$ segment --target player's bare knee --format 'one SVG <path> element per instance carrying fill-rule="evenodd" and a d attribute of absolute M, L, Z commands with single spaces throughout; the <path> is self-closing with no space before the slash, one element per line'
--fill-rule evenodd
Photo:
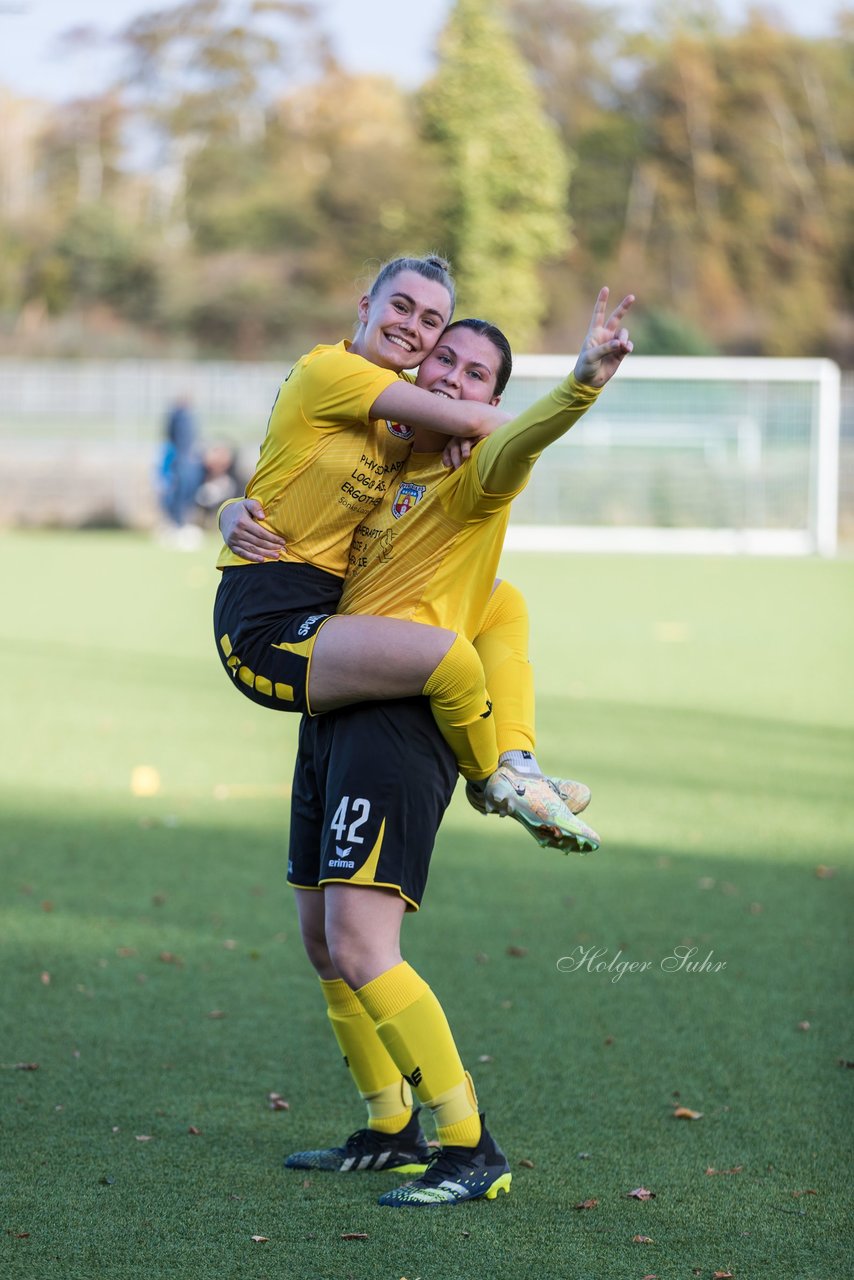
<path fill-rule="evenodd" d="M 311 964 L 320 977 L 326 980 L 331 980 L 338 976 L 330 954 L 324 932 L 302 927 L 301 934 L 304 949 Z"/>

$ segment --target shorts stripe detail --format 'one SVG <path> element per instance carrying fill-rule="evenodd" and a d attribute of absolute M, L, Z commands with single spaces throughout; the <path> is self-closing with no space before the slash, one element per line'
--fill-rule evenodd
<path fill-rule="evenodd" d="M 293 889 L 316 891 L 322 892 L 329 884 L 352 884 L 353 880 L 340 877 L 327 876 L 322 878 L 318 884 L 302 884 L 289 878 L 285 881 Z M 399 884 L 382 881 L 371 882 L 370 887 L 390 890 L 395 892 L 407 903 L 408 909 L 415 911 L 420 910 L 420 903 L 405 893 Z"/>
<path fill-rule="evenodd" d="M 275 694 L 276 698 L 282 701 L 294 702 L 294 687 L 286 683 L 276 682 L 275 687 Z"/>
<path fill-rule="evenodd" d="M 359 869 L 351 878 L 351 883 L 374 885 L 386 824 L 385 816 L 381 823 L 376 842 L 366 860 Z"/>
<path fill-rule="evenodd" d="M 305 640 L 291 643 L 284 642 L 272 644 L 270 648 L 290 652 L 298 656 L 309 657 L 315 641 L 316 635 L 312 635 Z"/>
<path fill-rule="evenodd" d="M 220 646 L 226 658 L 231 656 L 233 649 L 229 636 L 227 633 L 220 637 Z"/>

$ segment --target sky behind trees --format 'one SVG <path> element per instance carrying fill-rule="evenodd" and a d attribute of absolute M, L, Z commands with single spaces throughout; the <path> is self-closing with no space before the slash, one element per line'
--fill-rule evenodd
<path fill-rule="evenodd" d="M 566 351 L 601 284 L 644 298 L 635 323 L 648 354 L 828 355 L 854 365 L 854 151 L 853 10 L 832 38 L 810 37 L 756 15 L 735 27 L 708 21 L 705 0 L 669 0 L 658 24 L 642 30 L 592 0 L 453 0 L 438 34 L 436 76 L 413 86 L 355 72 L 329 56 L 329 31 L 306 6 L 283 0 L 243 0 L 183 0 L 121 24 L 122 78 L 89 79 L 86 93 L 52 102 L 0 93 L 0 347 L 11 352 L 135 354 L 151 350 L 251 357 L 341 337 L 371 262 L 405 251 L 437 250 L 454 260 L 465 310 L 498 321 L 518 347 Z M 88 44 L 65 53 L 69 65 L 87 56 Z"/>
<path fill-rule="evenodd" d="M 167 0 L 75 0 L 72 6 L 65 0 L 0 0 L 0 86 L 55 101 L 104 88 L 116 71 L 115 49 L 78 51 L 73 57 L 62 51 L 61 37 L 70 27 L 90 25 L 113 31 L 150 9 L 167 7 Z M 380 73 L 392 76 L 408 87 L 417 86 L 435 70 L 434 44 L 451 8 L 451 0 L 426 0 L 405 7 L 405 18 L 402 22 L 400 0 L 315 0 L 314 7 L 333 40 L 336 55 L 347 70 L 358 73 Z M 780 0 L 754 5 L 742 0 L 717 0 L 725 19 L 739 24 L 753 7 L 780 14 L 788 29 L 806 35 L 824 35 L 834 28 L 834 16 L 843 6 L 836 0 Z M 638 24 L 654 27 L 655 0 L 630 7 L 616 3 L 622 25 Z M 604 9 L 608 0 L 595 0 Z"/>

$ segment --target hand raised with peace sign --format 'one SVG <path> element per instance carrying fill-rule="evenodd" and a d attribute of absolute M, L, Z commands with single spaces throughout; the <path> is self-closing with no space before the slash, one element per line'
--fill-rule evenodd
<path fill-rule="evenodd" d="M 605 317 L 609 291 L 606 286 L 599 291 L 588 331 L 581 347 L 574 371 L 576 379 L 581 383 L 598 388 L 604 386 L 615 373 L 625 356 L 633 350 L 628 331 L 622 324 L 623 319 L 635 300 L 634 295 L 626 295 L 606 321 Z"/>

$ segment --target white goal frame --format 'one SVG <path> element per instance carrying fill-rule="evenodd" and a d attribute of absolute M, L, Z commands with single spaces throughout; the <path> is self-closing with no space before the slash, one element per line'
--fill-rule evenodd
<path fill-rule="evenodd" d="M 632 355 L 615 375 L 621 382 L 680 381 L 747 383 L 808 383 L 814 388 L 809 458 L 807 522 L 800 528 L 705 528 L 640 526 L 511 523 L 505 543 L 506 550 L 784 555 L 816 554 L 831 558 L 837 551 L 838 517 L 840 410 L 840 369 L 831 360 L 710 357 L 641 357 Z M 563 379 L 575 363 L 576 356 L 522 355 L 514 361 L 513 377 L 541 379 L 543 393 Z M 608 389 L 593 413 L 607 416 Z M 588 442 L 595 442 L 595 423 L 591 420 Z M 754 447 L 749 431 L 744 438 L 748 453 Z M 537 466 L 548 467 L 548 454 Z M 742 451 L 741 435 L 737 447 Z"/>

